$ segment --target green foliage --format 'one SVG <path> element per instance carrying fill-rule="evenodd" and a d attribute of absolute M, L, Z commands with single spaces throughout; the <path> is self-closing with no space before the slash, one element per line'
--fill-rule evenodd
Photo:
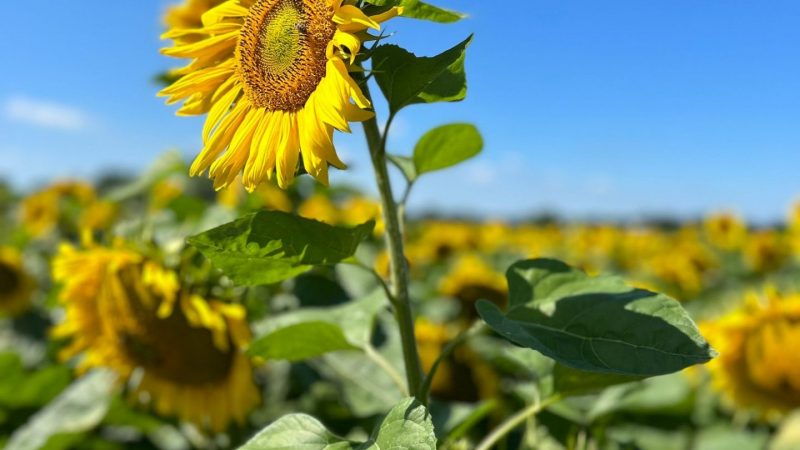
<path fill-rule="evenodd" d="M 432 421 L 426 408 L 413 399 L 406 399 L 396 406 L 385 416 L 368 441 L 360 444 L 350 442 L 335 435 L 329 431 L 315 418 L 302 414 L 293 414 L 283 417 L 264 429 L 242 447 L 241 450 L 286 450 L 300 448 L 311 450 L 363 450 L 400 449 L 436 450 L 436 441 Z"/>
<path fill-rule="evenodd" d="M 259 326 L 259 337 L 250 346 L 248 354 L 266 359 L 282 359 L 292 361 L 299 361 L 319 356 L 332 351 L 362 349 L 368 344 L 374 325 L 376 313 L 388 305 L 383 291 L 377 291 L 371 296 L 340 306 L 325 308 L 305 308 L 268 319 Z"/>
<path fill-rule="evenodd" d="M 421 138 L 415 147 L 413 159 L 415 168 L 417 174 L 422 174 L 448 168 L 476 156 L 483 149 L 483 140 L 477 128 L 471 124 L 456 123 L 442 126 L 432 129 Z"/>
<path fill-rule="evenodd" d="M 32 372 L 25 371 L 19 356 L 13 353 L 1 353 L 0 358 L 0 409 L 4 408 L 13 409 L 29 407 L 38 407 L 47 403 L 69 384 L 70 378 L 70 372 L 68 368 L 63 366 L 48 366 Z"/>
<path fill-rule="evenodd" d="M 197 249 L 236 283 L 242 285 L 251 285 L 273 284 L 296 276 L 316 265 L 332 265 L 343 261 L 353 256 L 359 244 L 372 233 L 374 222 L 369 222 L 352 228 L 338 227 L 278 211 L 259 211 L 190 238 L 188 242 Z"/>
<path fill-rule="evenodd" d="M 376 80 L 388 102 L 392 114 L 411 104 L 460 101 L 465 98 L 467 89 L 464 69 L 465 51 L 472 40 L 471 36 L 452 48 L 434 57 L 419 57 L 395 45 L 381 45 L 375 49 L 372 58 L 372 65 Z"/>
<path fill-rule="evenodd" d="M 462 13 L 445 9 L 417 0 L 367 0 L 368 3 L 378 6 L 401 6 L 404 8 L 403 17 L 425 20 L 442 23 L 450 23 L 458 21 L 466 16 Z"/>
<path fill-rule="evenodd" d="M 538 259 L 518 262 L 507 271 L 510 309 L 505 314 L 495 305 L 486 301 L 479 302 L 477 306 L 480 315 L 497 333 L 516 344 L 536 350 L 565 365 L 581 370 L 631 376 L 650 376 L 674 372 L 689 366 L 706 362 L 716 355 L 678 302 L 664 295 L 630 287 L 617 277 L 589 277 L 584 273 L 555 260 Z"/>
<path fill-rule="evenodd" d="M 63 435 L 73 435 L 84 432 L 93 428 L 101 422 L 109 409 L 111 401 L 111 393 L 115 385 L 116 377 L 110 372 L 97 370 L 86 375 L 76 381 L 53 401 L 31 418 L 25 425 L 14 432 L 6 445 L 6 450 L 35 450 L 41 448 L 51 439 L 58 439 Z"/>

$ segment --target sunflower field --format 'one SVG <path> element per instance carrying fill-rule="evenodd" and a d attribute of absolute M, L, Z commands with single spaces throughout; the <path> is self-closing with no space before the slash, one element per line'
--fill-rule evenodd
<path fill-rule="evenodd" d="M 386 28 L 402 29 L 404 18 L 450 24 L 467 16 L 417 0 L 183 0 L 165 12 L 162 53 L 175 64 L 154 89 L 181 116 L 200 116 L 202 145 L 188 162 L 180 152 L 165 152 L 143 174 L 59 179 L 28 190 L 0 182 L 0 449 L 43 449 L 446 450 L 713 450 L 800 449 L 800 372 L 800 258 L 800 201 L 775 225 L 754 225 L 732 210 L 711 211 L 699 220 L 580 221 L 535 214 L 526 220 L 484 220 L 407 213 L 416 183 L 486 152 L 480 130 L 467 122 L 432 127 L 409 151 L 393 153 L 386 148 L 393 123 L 407 111 L 465 99 L 470 36 L 427 57 L 398 46 Z M 329 181 L 329 171 L 349 169 L 334 143 L 339 133 L 365 134 L 375 192 Z"/>

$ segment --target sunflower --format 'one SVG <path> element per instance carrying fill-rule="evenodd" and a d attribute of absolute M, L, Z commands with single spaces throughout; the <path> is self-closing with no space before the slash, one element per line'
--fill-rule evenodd
<path fill-rule="evenodd" d="M 62 358 L 69 359 L 82 354 L 78 367 L 79 373 L 94 367 L 109 367 L 131 386 L 131 401 L 148 404 L 161 415 L 174 416 L 215 432 L 223 431 L 231 422 L 243 423 L 248 412 L 259 403 L 259 393 L 253 381 L 251 364 L 241 351 L 250 337 L 242 306 L 206 300 L 180 284 L 178 274 L 120 244 L 110 248 L 91 245 L 84 250 L 63 245 L 53 262 L 53 278 L 64 285 L 59 297 L 66 310 L 65 319 L 53 332 L 56 337 L 68 338 L 72 341 L 61 353 Z"/>
<path fill-rule="evenodd" d="M 168 8 L 164 17 L 164 22 L 168 28 L 200 28 L 203 24 L 201 19 L 202 14 L 226 0 L 188 0 L 180 5 L 175 5 Z"/>
<path fill-rule="evenodd" d="M 70 216 L 74 216 L 96 201 L 96 192 L 90 184 L 80 181 L 61 181 L 52 184 L 30 195 L 23 200 L 21 206 L 22 223 L 26 230 L 33 236 L 43 236 L 54 230 L 64 218 L 69 223 Z"/>
<path fill-rule="evenodd" d="M 439 290 L 444 295 L 456 298 L 461 301 L 467 319 L 472 320 L 476 319 L 475 305 L 477 301 L 483 299 L 493 302 L 502 308 L 506 303 L 508 287 L 505 277 L 494 270 L 480 258 L 471 254 L 460 256 L 451 271 L 441 280 Z"/>
<path fill-rule="evenodd" d="M 711 372 L 713 385 L 739 408 L 756 410 L 764 419 L 774 419 L 800 406 L 800 354 L 795 350 L 800 344 L 800 294 L 781 295 L 773 289 L 768 289 L 763 295 L 749 294 L 741 307 L 714 321 L 701 324 L 702 333 L 719 352 L 719 356 L 707 365 Z"/>
<path fill-rule="evenodd" d="M 497 377 L 488 365 L 484 362 L 469 347 L 460 347 L 452 355 L 442 360 L 431 383 L 431 395 L 435 398 L 447 401 L 471 402 L 491 397 L 498 391 L 498 382 Z M 424 319 L 418 319 L 415 325 L 415 334 L 418 345 L 421 363 L 425 372 L 429 372 L 435 362 L 448 342 L 455 337 L 454 330 L 442 324 L 434 323 Z"/>
<path fill-rule="evenodd" d="M 34 289 L 35 285 L 32 279 L 25 271 L 23 267 L 21 254 L 15 249 L 11 247 L 4 247 L 0 246 L 0 315 L 4 315 L 15 316 L 25 311 L 30 306 L 30 299 Z"/>
<path fill-rule="evenodd" d="M 705 234 L 709 241 L 718 248 L 725 250 L 734 250 L 740 248 L 747 236 L 747 225 L 738 217 L 734 213 L 723 212 L 710 215 L 704 222 Z"/>
<path fill-rule="evenodd" d="M 284 189 L 293 181 L 300 159 L 304 169 L 322 183 L 328 183 L 328 163 L 340 169 L 346 168 L 333 147 L 333 130 L 350 131 L 348 123 L 372 118 L 371 105 L 350 74 L 366 33 L 368 27 L 379 31 L 380 23 L 401 13 L 400 8 L 392 8 L 379 15 L 367 16 L 357 7 L 341 0 L 229 0 L 202 14 L 202 26 L 195 28 L 173 27 L 162 37 L 174 40 L 175 45 L 162 51 L 168 56 L 192 59 L 191 63 L 178 71 L 183 77 L 160 92 L 170 104 L 184 99 L 179 115 L 207 114 L 203 132 L 204 147 L 190 168 L 191 175 L 198 175 L 208 171 L 217 190 L 231 184 L 241 171 L 243 185 L 251 191 L 265 179 L 277 178 L 278 185 Z"/>
<path fill-rule="evenodd" d="M 755 272 L 763 274 L 775 271 L 783 267 L 790 257 L 791 253 L 788 243 L 784 241 L 784 237 L 778 232 L 774 230 L 762 230 L 752 235 L 750 239 L 746 242 L 744 249 L 744 257 L 749 267 Z"/>

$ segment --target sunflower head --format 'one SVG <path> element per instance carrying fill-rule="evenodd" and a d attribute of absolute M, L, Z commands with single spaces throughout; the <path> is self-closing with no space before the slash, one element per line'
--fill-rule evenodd
<path fill-rule="evenodd" d="M 111 368 L 124 380 L 133 380 L 134 371 L 139 370 L 143 374 L 130 393 L 133 400 L 151 405 L 161 415 L 175 416 L 213 431 L 222 431 L 233 421 L 242 423 L 247 413 L 258 403 L 259 395 L 253 382 L 250 363 L 241 351 L 250 337 L 242 306 L 206 300 L 181 283 L 178 274 L 121 245 L 113 248 L 92 247 L 81 251 L 64 245 L 54 261 L 54 279 L 64 285 L 59 298 L 66 310 L 66 320 L 54 329 L 54 335 L 72 340 L 61 356 L 67 359 L 82 353 L 80 371 L 99 366 Z"/>
<path fill-rule="evenodd" d="M 276 178 L 279 186 L 286 189 L 300 167 L 323 183 L 328 183 L 328 165 L 345 168 L 333 146 L 333 130 L 350 132 L 349 122 L 368 120 L 372 116 L 370 103 L 350 74 L 359 53 L 368 28 L 380 29 L 379 23 L 401 12 L 397 7 L 376 16 L 368 16 L 355 6 L 338 0 L 229 0 L 202 13 L 202 26 L 195 28 L 174 26 L 163 36 L 173 40 L 176 45 L 163 51 L 166 55 L 191 59 L 191 64 L 175 72 L 183 76 L 161 92 L 170 102 L 185 101 L 178 113 L 187 115 L 208 114 L 203 131 L 204 146 L 191 168 L 191 174 L 197 175 L 207 171 L 218 189 L 228 186 L 241 174 L 244 186 L 251 191 L 266 179 Z"/>
<path fill-rule="evenodd" d="M 704 227 L 706 236 L 711 243 L 717 247 L 724 250 L 734 250 L 740 248 L 747 236 L 747 225 L 739 217 L 732 213 L 725 212 L 710 215 L 704 222 Z"/>
<path fill-rule="evenodd" d="M 776 231 L 772 230 L 764 230 L 753 234 L 746 243 L 744 249 L 744 254 L 746 261 L 751 269 L 755 272 L 760 273 L 768 273 L 780 269 L 788 260 L 790 256 L 790 250 L 782 235 Z"/>
<path fill-rule="evenodd" d="M 444 295 L 453 297 L 461 301 L 468 320 L 476 320 L 475 306 L 476 302 L 481 299 L 490 301 L 503 308 L 507 302 L 508 287 L 505 277 L 494 270 L 480 258 L 476 255 L 469 254 L 460 257 L 450 272 L 440 281 L 440 292 Z"/>
<path fill-rule="evenodd" d="M 23 267 L 21 254 L 14 248 L 0 246 L 0 315 L 14 316 L 23 312 L 29 307 L 31 296 L 35 287 L 33 280 L 26 272 Z"/>
<path fill-rule="evenodd" d="M 749 294 L 742 306 L 717 320 L 701 324 L 702 333 L 719 352 L 719 356 L 708 364 L 714 386 L 738 407 L 757 411 L 765 419 L 777 418 L 789 411 L 800 407 L 800 357 L 795 350 L 800 343 L 800 294 L 781 295 L 773 289 L 769 289 L 763 294 Z"/>

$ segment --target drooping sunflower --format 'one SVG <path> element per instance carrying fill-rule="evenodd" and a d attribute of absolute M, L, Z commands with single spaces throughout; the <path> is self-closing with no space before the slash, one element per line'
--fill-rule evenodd
<path fill-rule="evenodd" d="M 710 362 L 707 366 L 711 372 L 713 385 L 738 407 L 757 411 L 764 419 L 775 419 L 800 406 L 800 354 L 795 350 L 800 343 L 800 294 L 781 295 L 773 289 L 769 289 L 762 295 L 750 293 L 741 307 L 716 320 L 701 324 L 702 333 L 719 352 L 719 356 Z"/>
<path fill-rule="evenodd" d="M 66 360 L 82 354 L 78 367 L 81 372 L 94 367 L 106 367 L 116 372 L 122 381 L 132 384 L 130 395 L 132 401 L 150 405 L 160 415 L 178 417 L 207 430 L 222 431 L 232 422 L 243 423 L 248 412 L 258 404 L 260 396 L 253 380 L 251 363 L 241 351 L 250 338 L 244 309 L 239 305 L 206 300 L 180 284 L 178 274 L 120 244 L 110 248 L 92 245 L 83 250 L 63 245 L 53 262 L 53 278 L 64 285 L 59 298 L 66 311 L 65 320 L 54 329 L 54 336 L 72 340 L 60 356 Z"/>
<path fill-rule="evenodd" d="M 0 315 L 14 316 L 23 312 L 29 307 L 31 296 L 35 287 L 35 283 L 23 268 L 22 257 L 17 249 L 10 247 L 0 246 Z"/>
<path fill-rule="evenodd" d="M 159 93 L 172 103 L 184 100 L 178 115 L 207 115 L 203 131 L 203 148 L 191 167 L 192 176 L 208 172 L 218 190 L 232 183 L 241 171 L 243 185 L 251 191 L 264 180 L 275 177 L 279 186 L 285 189 L 294 178 L 300 161 L 307 172 L 323 183 L 328 183 L 328 164 L 344 169 L 333 145 L 333 130 L 350 131 L 348 122 L 364 121 L 372 116 L 370 103 L 350 74 L 368 28 L 380 30 L 380 24 L 402 11 L 396 7 L 378 15 L 368 16 L 349 1 L 337 0 L 229 0 L 203 13 L 201 28 L 174 27 L 162 36 L 174 40 L 175 46 L 162 50 L 168 56 L 192 59 L 191 63 L 178 71 L 182 77 Z"/>

